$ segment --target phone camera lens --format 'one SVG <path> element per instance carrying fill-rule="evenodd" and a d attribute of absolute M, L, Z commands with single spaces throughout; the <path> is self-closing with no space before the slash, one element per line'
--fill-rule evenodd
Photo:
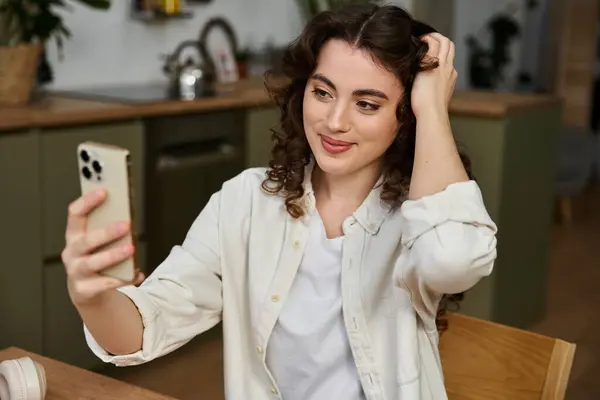
<path fill-rule="evenodd" d="M 92 176 L 92 174 L 89 168 L 87 167 L 83 167 L 82 169 L 82 173 L 85 178 L 89 180 Z"/>
<path fill-rule="evenodd" d="M 92 164 L 93 170 L 98 174 L 102 172 L 102 168 L 101 164 L 97 161 L 93 161 Z"/>
<path fill-rule="evenodd" d="M 80 152 L 80 156 L 83 161 L 87 163 L 90 159 L 90 157 L 87 151 L 83 150 Z"/>

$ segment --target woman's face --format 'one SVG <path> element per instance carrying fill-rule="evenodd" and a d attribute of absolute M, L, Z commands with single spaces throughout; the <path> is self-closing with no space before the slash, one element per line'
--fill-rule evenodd
<path fill-rule="evenodd" d="M 307 139 L 319 167 L 326 173 L 336 175 L 344 175 L 356 173 L 366 168 L 378 171 L 381 157 L 393 141 L 398 130 L 396 110 L 403 93 L 402 85 L 393 74 L 375 64 L 368 53 L 353 48 L 343 40 L 330 40 L 321 49 L 314 74 L 309 79 L 305 89 L 303 104 L 303 121 Z"/>

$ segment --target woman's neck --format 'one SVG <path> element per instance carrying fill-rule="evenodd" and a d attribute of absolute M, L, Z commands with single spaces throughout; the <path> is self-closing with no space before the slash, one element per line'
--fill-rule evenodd
<path fill-rule="evenodd" d="M 381 169 L 379 163 L 374 163 L 351 174 L 345 175 L 332 175 L 322 171 L 316 163 L 315 165 L 312 177 L 312 182 L 316 199 L 328 202 L 332 202 L 341 205 L 355 205 L 355 209 L 359 207 L 366 198 L 380 177 Z"/>
<path fill-rule="evenodd" d="M 379 178 L 380 174 L 380 165 L 376 163 L 352 174 L 340 176 L 328 174 L 323 171 L 315 164 L 312 176 L 312 182 L 314 190 L 316 202 L 316 206 L 325 228 L 326 234 L 328 238 L 334 238 L 343 235 L 343 222 L 357 210 L 367 197 Z"/>

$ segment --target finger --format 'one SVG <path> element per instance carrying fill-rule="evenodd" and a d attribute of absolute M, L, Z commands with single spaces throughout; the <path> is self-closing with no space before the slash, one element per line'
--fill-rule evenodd
<path fill-rule="evenodd" d="M 449 104 L 452 99 L 455 89 L 455 83 L 452 83 L 451 88 L 448 94 L 447 99 L 447 103 Z"/>
<path fill-rule="evenodd" d="M 96 274 L 111 267 L 115 266 L 131 257 L 135 250 L 133 245 L 126 245 L 102 251 L 92 255 L 78 258 L 74 262 L 70 273 L 78 277 L 85 277 Z"/>
<path fill-rule="evenodd" d="M 431 57 L 437 58 L 438 56 L 440 44 L 439 40 L 434 37 L 431 35 L 427 35 L 422 38 L 423 42 L 424 40 L 428 45 L 428 49 L 427 54 L 430 58 Z"/>
<path fill-rule="evenodd" d="M 454 66 L 455 54 L 455 43 L 451 41 L 450 42 L 449 44 L 450 46 L 447 58 L 447 63 L 450 65 Z"/>
<path fill-rule="evenodd" d="M 457 73 L 454 69 L 451 75 L 451 87 L 448 96 L 448 103 L 450 102 L 453 95 L 455 91 L 457 79 L 458 74 Z"/>
<path fill-rule="evenodd" d="M 450 49 L 451 41 L 447 38 L 439 33 L 435 32 L 431 33 L 431 37 L 439 42 L 439 47 L 437 56 L 441 63 L 447 61 Z"/>
<path fill-rule="evenodd" d="M 94 230 L 75 239 L 70 247 L 72 248 L 73 256 L 78 257 L 92 252 L 100 247 L 111 243 L 121 238 L 130 232 L 130 222 L 126 221 L 124 221 L 113 224 L 106 228 Z"/>
<path fill-rule="evenodd" d="M 102 189 L 97 191 L 88 193 L 80 197 L 69 205 L 68 210 L 68 216 L 65 236 L 68 243 L 74 238 L 84 233 L 88 214 L 105 200 L 107 196 L 107 192 Z"/>

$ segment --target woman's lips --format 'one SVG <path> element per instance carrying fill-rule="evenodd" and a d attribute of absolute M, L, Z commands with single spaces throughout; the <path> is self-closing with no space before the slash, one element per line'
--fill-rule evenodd
<path fill-rule="evenodd" d="M 351 149 L 354 143 L 347 142 L 334 139 L 330 137 L 324 135 L 320 135 L 322 145 L 325 150 L 329 153 L 334 154 L 338 154 L 342 153 Z"/>

